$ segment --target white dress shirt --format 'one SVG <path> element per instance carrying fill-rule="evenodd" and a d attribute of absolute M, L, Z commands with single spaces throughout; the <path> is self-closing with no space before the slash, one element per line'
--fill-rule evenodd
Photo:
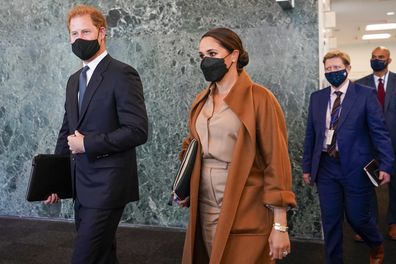
<path fill-rule="evenodd" d="M 87 64 L 86 65 L 83 61 L 83 67 L 88 66 L 89 68 L 86 73 L 87 86 L 93 74 L 93 73 L 97 66 L 100 62 L 108 53 L 106 50 L 105 51 L 92 61 Z M 79 95 L 80 93 L 78 91 L 78 98 L 79 100 Z"/>
<path fill-rule="evenodd" d="M 374 79 L 376 90 L 378 90 L 379 79 L 381 78 L 383 81 L 384 86 L 384 90 L 386 93 L 387 81 L 388 83 L 389 70 L 384 76 L 380 77 L 379 77 L 375 75 L 373 75 L 374 77 Z"/>
<path fill-rule="evenodd" d="M 96 58 L 87 64 L 83 63 L 83 67 L 88 66 L 89 68 L 90 69 L 86 72 L 87 80 L 87 86 L 91 78 L 93 73 L 97 66 L 100 62 L 108 53 L 106 50 Z"/>

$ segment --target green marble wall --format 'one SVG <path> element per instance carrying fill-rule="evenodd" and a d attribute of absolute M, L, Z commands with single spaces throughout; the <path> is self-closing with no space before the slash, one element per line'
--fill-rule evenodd
<path fill-rule="evenodd" d="M 318 203 L 315 191 L 306 187 L 302 184 L 300 164 L 307 106 L 310 93 L 316 89 L 318 81 L 318 19 L 317 0 L 295 0 L 295 9 L 285 11 L 273 0 L 220 0 L 216 1 L 174 0 L 105 0 L 81 2 L 98 6 L 106 14 L 108 21 L 108 51 L 114 57 L 134 66 L 141 75 L 150 122 L 149 142 L 138 149 L 141 198 L 140 202 L 128 205 L 122 220 L 127 223 L 179 227 L 186 227 L 187 211 L 167 206 L 170 186 L 178 165 L 177 155 L 182 138 L 186 135 L 187 112 L 194 97 L 205 85 L 199 66 L 197 47 L 201 35 L 211 28 L 223 26 L 234 29 L 241 37 L 250 55 L 250 62 L 247 69 L 253 80 L 266 86 L 277 96 L 285 112 L 289 131 L 289 141 L 293 167 L 294 187 L 299 203 L 298 209 L 290 213 L 291 234 L 295 237 L 306 238 L 321 238 L 321 233 Z M 0 7 L 0 141 L 0 215 L 28 217 L 74 218 L 71 201 L 48 207 L 38 203 L 26 203 L 25 196 L 32 156 L 38 153 L 49 153 L 53 151 L 62 116 L 66 81 L 69 75 L 80 67 L 80 61 L 72 54 L 65 24 L 65 15 L 75 1 L 51 0 L 14 1 L 4 1 Z"/>

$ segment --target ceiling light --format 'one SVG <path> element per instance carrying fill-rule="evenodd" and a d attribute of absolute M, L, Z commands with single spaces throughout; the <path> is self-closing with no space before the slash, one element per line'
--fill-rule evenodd
<path fill-rule="evenodd" d="M 365 40 L 382 39 L 387 39 L 391 37 L 392 36 L 388 33 L 383 33 L 385 34 L 367 34 L 362 36 L 362 39 Z"/>
<path fill-rule="evenodd" d="M 396 23 L 388 23 L 384 24 L 373 24 L 367 25 L 365 29 L 366 31 L 383 30 L 396 29 Z"/>
<path fill-rule="evenodd" d="M 395 15 L 395 12 L 387 12 L 386 15 L 391 16 Z"/>

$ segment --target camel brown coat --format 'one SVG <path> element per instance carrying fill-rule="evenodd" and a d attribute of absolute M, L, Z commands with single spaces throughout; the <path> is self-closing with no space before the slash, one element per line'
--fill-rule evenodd
<path fill-rule="evenodd" d="M 221 210 L 213 243 L 213 247 L 209 262 L 200 231 L 198 197 L 201 172 L 201 155 L 197 155 L 191 179 L 190 204 L 190 212 L 189 223 L 186 235 L 182 263 L 239 264 L 272 263 L 268 255 L 269 251 L 268 239 L 272 229 L 273 219 L 273 212 L 265 206 L 270 205 L 281 207 L 296 207 L 295 195 L 291 190 L 291 168 L 288 153 L 287 132 L 283 113 L 277 100 L 269 90 L 252 82 L 246 72 L 242 71 L 236 83 L 224 100 L 242 122 L 233 153 L 227 181 Z M 192 138 L 199 139 L 195 126 L 196 120 L 210 92 L 209 87 L 197 95 L 193 103 L 189 118 L 189 135 L 184 141 L 181 156 Z M 199 143 L 198 153 L 201 153 L 201 148 Z"/>

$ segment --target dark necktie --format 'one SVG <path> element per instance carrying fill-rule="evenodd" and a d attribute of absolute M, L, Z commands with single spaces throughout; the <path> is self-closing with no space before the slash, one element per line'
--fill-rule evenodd
<path fill-rule="evenodd" d="M 383 80 L 382 78 L 379 78 L 379 80 L 377 92 L 378 99 L 381 104 L 382 108 L 384 109 L 385 93 L 384 85 Z"/>
<path fill-rule="evenodd" d="M 79 99 L 78 103 L 79 107 L 79 112 L 81 112 L 81 108 L 84 96 L 86 90 L 87 82 L 87 78 L 86 73 L 89 69 L 88 65 L 87 67 L 86 65 L 82 70 L 79 77 Z"/>
<path fill-rule="evenodd" d="M 330 125 L 330 129 L 334 130 L 334 133 L 332 139 L 331 144 L 327 146 L 327 150 L 328 154 L 332 157 L 336 157 L 337 153 L 336 148 L 336 132 L 335 132 L 337 127 L 339 116 L 341 108 L 341 98 L 342 92 L 338 91 L 335 91 L 336 96 L 337 96 L 334 102 L 331 113 Z"/>

